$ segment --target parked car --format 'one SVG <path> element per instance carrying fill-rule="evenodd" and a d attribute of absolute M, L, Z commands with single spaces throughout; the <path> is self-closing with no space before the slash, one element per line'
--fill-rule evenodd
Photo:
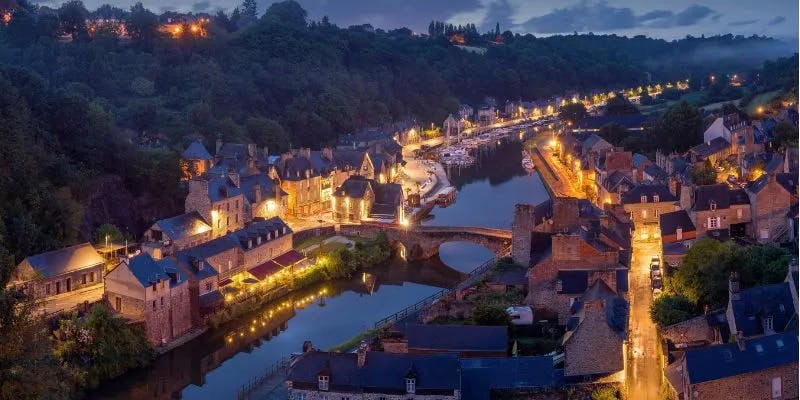
<path fill-rule="evenodd" d="M 656 278 L 651 281 L 651 287 L 653 292 L 653 296 L 655 297 L 659 296 L 662 292 L 663 288 L 663 284 L 661 278 Z"/>
<path fill-rule="evenodd" d="M 661 279 L 662 275 L 662 271 L 659 269 L 651 269 L 650 274 L 650 276 L 651 280 L 656 279 Z"/>

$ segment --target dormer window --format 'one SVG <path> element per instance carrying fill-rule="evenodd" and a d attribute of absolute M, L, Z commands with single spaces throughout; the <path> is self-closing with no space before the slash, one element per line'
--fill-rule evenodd
<path fill-rule="evenodd" d="M 405 379 L 406 387 L 406 392 L 410 394 L 414 394 L 416 390 L 416 379 L 414 378 L 407 378 Z"/>
<path fill-rule="evenodd" d="M 659 195 L 653 195 L 653 202 L 660 202 L 660 198 Z"/>
<path fill-rule="evenodd" d="M 677 228 L 676 231 L 676 239 L 678 240 L 682 240 L 683 236 L 682 235 L 682 228 Z"/>
<path fill-rule="evenodd" d="M 642 195 L 640 198 L 641 203 L 645 203 L 647 202 L 647 198 L 646 195 Z"/>
<path fill-rule="evenodd" d="M 771 316 L 766 316 L 768 317 L 764 317 L 762 321 L 764 333 L 766 334 L 770 334 L 774 333 L 773 322 L 773 317 Z"/>
<path fill-rule="evenodd" d="M 329 389 L 329 381 L 330 377 L 326 375 L 319 375 L 318 378 L 318 389 L 324 391 L 330 390 Z"/>
<path fill-rule="evenodd" d="M 556 282 L 556 291 L 557 293 L 561 293 L 563 290 L 563 281 L 560 279 L 559 278 Z"/>
<path fill-rule="evenodd" d="M 717 209 L 717 205 L 715 201 L 712 200 L 709 206 L 711 211 L 715 211 Z"/>

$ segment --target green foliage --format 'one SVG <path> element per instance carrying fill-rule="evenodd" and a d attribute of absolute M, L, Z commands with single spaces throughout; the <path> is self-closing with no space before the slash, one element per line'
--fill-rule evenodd
<path fill-rule="evenodd" d="M 798 130 L 796 126 L 787 121 L 783 121 L 776 125 L 773 132 L 774 138 L 774 146 L 778 149 L 782 151 L 786 149 L 798 146 Z"/>
<path fill-rule="evenodd" d="M 697 306 L 691 300 L 679 295 L 664 294 L 653 301 L 649 310 L 651 319 L 661 328 L 689 319 L 697 314 Z"/>
<path fill-rule="evenodd" d="M 702 141 L 702 115 L 698 109 L 690 105 L 685 101 L 681 101 L 668 109 L 655 125 L 646 130 L 646 134 L 647 142 L 651 150 L 660 149 L 667 151 L 672 151 L 683 152 Z"/>
<path fill-rule="evenodd" d="M 559 116 L 562 120 L 571 122 L 574 124 L 576 123 L 588 115 L 588 113 L 585 107 L 582 103 L 571 103 L 561 107 L 559 112 Z"/>
<path fill-rule="evenodd" d="M 75 316 L 69 319 L 63 319 L 55 336 L 55 354 L 76 385 L 84 387 L 96 387 L 100 381 L 116 377 L 131 369 L 146 366 L 152 361 L 153 355 L 142 329 L 128 324 L 121 318 L 116 316 L 104 305 L 94 305 L 87 315 L 80 319 Z"/>
<path fill-rule="evenodd" d="M 625 96 L 619 94 L 608 100 L 604 109 L 604 113 L 607 115 L 615 115 L 638 114 L 639 112 L 635 105 L 630 102 Z"/>
<path fill-rule="evenodd" d="M 124 240 L 125 238 L 119 228 L 112 224 L 103 224 L 98 227 L 97 232 L 95 236 L 94 243 L 100 246 L 117 242 Z"/>
<path fill-rule="evenodd" d="M 717 183 L 717 173 L 715 169 L 711 164 L 710 160 L 706 159 L 702 168 L 693 168 L 691 171 L 691 180 L 694 185 L 709 185 Z"/>
<path fill-rule="evenodd" d="M 623 144 L 628 137 L 629 136 L 627 130 L 622 126 L 616 123 L 610 123 L 601 127 L 597 135 L 615 146 L 623 146 Z"/>
<path fill-rule="evenodd" d="M 779 282 L 783 280 L 787 272 L 790 256 L 784 249 L 770 245 L 756 245 L 743 248 L 731 241 L 721 242 L 708 237 L 695 243 L 688 252 L 679 268 L 665 279 L 666 292 L 684 297 L 698 306 L 708 305 L 713 308 L 723 306 L 728 301 L 728 282 L 731 272 L 738 272 L 742 288 Z"/>
<path fill-rule="evenodd" d="M 594 390 L 591 394 L 591 400 L 619 400 L 620 396 L 619 392 L 616 388 L 610 387 L 603 387 Z"/>
<path fill-rule="evenodd" d="M 501 304 L 489 302 L 480 302 L 472 309 L 472 320 L 478 325 L 508 325 L 511 320 L 505 309 Z"/>

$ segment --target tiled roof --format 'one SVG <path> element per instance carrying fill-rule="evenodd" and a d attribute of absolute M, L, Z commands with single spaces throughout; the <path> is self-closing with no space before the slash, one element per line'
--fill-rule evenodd
<path fill-rule="evenodd" d="M 157 221 L 155 224 L 166 236 L 173 240 L 177 240 L 186 236 L 190 236 L 209 231 L 213 228 L 203 219 L 197 211 L 187 213 Z"/>
<path fill-rule="evenodd" d="M 730 302 L 737 330 L 741 330 L 745 336 L 763 334 L 762 318 L 772 317 L 774 332 L 782 332 L 795 312 L 793 298 L 787 282 L 783 283 L 759 286 L 743 290 L 739 293 L 739 300 L 731 300 Z"/>
<path fill-rule="evenodd" d="M 147 253 L 143 253 L 123 262 L 117 268 L 127 263 L 127 267 L 143 287 L 145 287 L 162 280 L 170 280 L 173 275 L 176 279 L 175 282 L 170 281 L 170 285 L 174 286 L 185 281 L 187 277 L 178 267 L 172 259 L 167 258 L 156 261 Z"/>
<path fill-rule="evenodd" d="M 655 196 L 659 197 L 658 202 L 673 202 L 678 200 L 669 190 L 669 188 L 665 185 L 651 185 L 637 185 L 630 189 L 623 195 L 621 200 L 623 204 L 630 204 L 641 203 L 641 197 L 645 196 L 648 203 L 655 202 Z"/>
<path fill-rule="evenodd" d="M 52 251 L 30 256 L 25 259 L 37 273 L 41 274 L 44 278 L 48 278 L 57 276 L 74 271 L 95 266 L 104 263 L 104 259 L 89 242 L 72 246 Z"/>
<path fill-rule="evenodd" d="M 195 139 L 197 140 L 192 141 L 188 147 L 184 150 L 181 156 L 185 160 L 212 160 L 213 158 L 199 139 Z"/>
<path fill-rule="evenodd" d="M 687 211 L 682 210 L 661 214 L 659 217 L 660 230 L 662 236 L 675 234 L 678 228 L 681 228 L 683 232 L 691 232 L 696 230 L 696 229 Z"/>
<path fill-rule="evenodd" d="M 417 395 L 432 393 L 441 395 L 460 389 L 460 378 L 457 355 L 451 354 L 441 354 L 431 355 L 376 352 L 367 352 L 365 365 L 359 369 L 357 362 L 357 354 L 310 351 L 302 355 L 293 365 L 286 378 L 296 387 L 317 387 L 319 372 L 324 371 L 330 374 L 329 389 L 336 392 L 340 387 L 358 391 L 365 390 L 373 392 L 387 392 L 405 394 L 405 378 L 411 373 L 415 374 Z"/>
<path fill-rule="evenodd" d="M 798 338 L 796 333 L 785 333 L 766 336 L 755 339 L 746 340 L 744 350 L 740 350 L 737 343 L 722 344 L 700 348 L 689 349 L 685 352 L 686 372 L 689 377 L 690 385 L 745 374 L 779 366 L 798 362 Z"/>
<path fill-rule="evenodd" d="M 716 209 L 725 209 L 729 208 L 730 202 L 730 196 L 728 186 L 724 184 L 715 184 L 713 185 L 704 185 L 695 187 L 694 201 L 693 208 L 696 211 L 710 210 L 710 206 L 712 202 L 716 203 Z"/>
<path fill-rule="evenodd" d="M 458 352 L 506 352 L 508 348 L 507 326 L 446 325 L 432 324 L 408 324 L 405 328 L 405 333 L 409 349 L 436 350 Z"/>
<path fill-rule="evenodd" d="M 503 389 L 548 389 L 560 387 L 563 382 L 563 371 L 554 368 L 552 357 L 542 356 L 520 356 L 522 357 L 498 358 L 466 358 L 460 360 L 461 372 L 461 390 L 463 399 L 478 400 L 487 400 L 491 399 L 492 390 Z"/>

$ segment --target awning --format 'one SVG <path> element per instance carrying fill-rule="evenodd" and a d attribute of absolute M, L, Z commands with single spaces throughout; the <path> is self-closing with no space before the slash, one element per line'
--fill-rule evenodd
<path fill-rule="evenodd" d="M 274 262 L 284 267 L 287 267 L 295 264 L 307 258 L 302 254 L 294 250 L 291 250 L 279 256 L 272 260 Z"/>
<path fill-rule="evenodd" d="M 233 282 L 232 279 L 228 278 L 226 278 L 219 282 L 219 286 L 222 287 L 223 287 Z"/>
<path fill-rule="evenodd" d="M 283 267 L 272 260 L 271 260 L 254 267 L 247 271 L 256 278 L 262 281 L 268 277 L 280 271 Z"/>

